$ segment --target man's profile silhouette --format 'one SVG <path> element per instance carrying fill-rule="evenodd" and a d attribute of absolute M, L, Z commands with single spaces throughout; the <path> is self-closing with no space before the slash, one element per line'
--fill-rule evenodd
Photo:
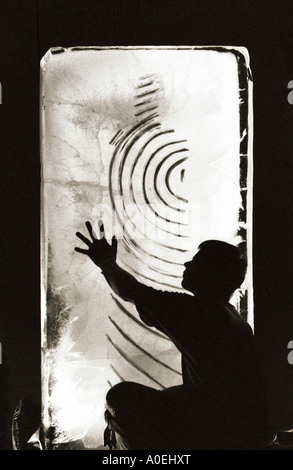
<path fill-rule="evenodd" d="M 105 442 L 111 448 L 135 450 L 210 449 L 259 449 L 266 445 L 266 415 L 265 400 L 256 356 L 253 333 L 250 327 L 229 302 L 234 291 L 241 286 L 245 276 L 246 265 L 237 247 L 222 241 L 210 240 L 201 243 L 193 259 L 185 264 L 182 282 L 182 287 L 194 295 L 158 291 L 139 282 L 116 263 L 117 239 L 113 237 L 111 246 L 103 236 L 105 227 L 99 222 L 101 238 L 97 238 L 90 223 L 85 222 L 91 239 L 77 231 L 76 236 L 87 245 L 88 249 L 75 247 L 77 252 L 87 255 L 99 267 L 113 291 L 124 300 L 134 303 L 143 322 L 149 326 L 157 328 L 171 339 L 182 355 L 182 385 L 169 388 L 161 391 L 132 382 L 120 382 L 107 392 L 105 417 L 108 424 L 105 433 Z"/>

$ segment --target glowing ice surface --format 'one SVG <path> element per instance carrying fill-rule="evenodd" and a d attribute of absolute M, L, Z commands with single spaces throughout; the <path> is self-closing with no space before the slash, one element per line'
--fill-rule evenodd
<path fill-rule="evenodd" d="M 181 291 L 181 278 L 184 262 L 193 256 L 199 243 L 207 239 L 218 239 L 237 244 L 243 236 L 249 254 L 251 249 L 251 196 L 250 191 L 251 173 L 248 136 L 250 87 L 246 49 L 203 48 L 78 48 L 48 51 L 42 61 L 41 113 L 42 147 L 42 272 L 43 426 L 54 428 L 53 445 L 79 440 L 87 448 L 98 448 L 102 443 L 105 395 L 110 386 L 122 380 L 132 380 L 158 388 L 181 384 L 180 355 L 168 339 L 141 324 L 134 307 L 116 298 L 111 292 L 98 268 L 88 259 L 74 251 L 76 230 L 84 232 L 84 222 L 89 219 L 95 225 L 102 217 L 109 239 L 115 234 L 119 240 L 118 263 L 143 282 L 158 289 Z M 243 293 L 251 290 L 251 263 Z M 248 319 L 252 319 L 251 301 Z"/>

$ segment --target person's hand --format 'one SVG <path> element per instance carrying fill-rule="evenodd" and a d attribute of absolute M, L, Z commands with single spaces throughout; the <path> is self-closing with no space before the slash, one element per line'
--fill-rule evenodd
<path fill-rule="evenodd" d="M 92 226 L 90 222 L 86 222 L 86 226 L 89 233 L 91 239 L 86 238 L 84 235 L 79 232 L 76 233 L 76 236 L 88 246 L 88 249 L 78 248 L 80 247 L 75 247 L 75 251 L 86 255 L 98 266 L 102 268 L 104 264 L 110 261 L 115 261 L 117 252 L 117 240 L 114 236 L 112 239 L 112 246 L 106 241 L 104 229 L 102 221 L 99 221 L 99 237 L 97 237 L 93 230 Z"/>

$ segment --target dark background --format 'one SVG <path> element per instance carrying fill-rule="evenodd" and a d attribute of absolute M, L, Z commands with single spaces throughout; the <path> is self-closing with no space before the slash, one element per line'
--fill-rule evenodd
<path fill-rule="evenodd" d="M 12 414 L 20 398 L 25 396 L 40 405 L 40 254 L 39 250 L 40 220 L 39 95 L 39 61 L 49 48 L 54 46 L 177 45 L 222 45 L 245 46 L 249 49 L 254 85 L 254 248 L 255 333 L 268 395 L 271 424 L 284 429 L 293 427 L 293 366 L 288 363 L 288 341 L 293 340 L 292 263 L 292 204 L 293 112 L 293 106 L 287 102 L 288 82 L 293 79 L 293 2 L 256 0 L 213 1 L 155 0 L 103 0 L 0 0 L 0 81 L 2 85 L 2 103 L 0 107 L 1 195 L 1 230 L 0 340 L 2 347 L 2 363 L 0 367 L 0 449 L 7 450 L 11 448 L 10 430 Z"/>

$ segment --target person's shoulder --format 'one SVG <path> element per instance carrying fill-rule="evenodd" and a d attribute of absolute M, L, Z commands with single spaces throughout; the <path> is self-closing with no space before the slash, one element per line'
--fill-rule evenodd
<path fill-rule="evenodd" d="M 242 332 L 242 334 L 253 337 L 253 331 L 252 326 L 248 323 L 247 319 L 242 316 L 235 307 L 230 304 L 229 305 L 230 309 L 232 313 L 232 317 L 234 321 L 234 324 L 238 325 L 237 326 L 238 330 Z"/>
<path fill-rule="evenodd" d="M 178 319 L 178 315 L 182 320 L 192 312 L 192 301 L 193 297 L 187 294 L 174 291 L 160 290 L 144 285 L 140 285 L 135 296 L 134 301 L 136 308 L 142 319 L 147 325 L 156 327 L 162 330 L 162 326 L 177 327 Z"/>

